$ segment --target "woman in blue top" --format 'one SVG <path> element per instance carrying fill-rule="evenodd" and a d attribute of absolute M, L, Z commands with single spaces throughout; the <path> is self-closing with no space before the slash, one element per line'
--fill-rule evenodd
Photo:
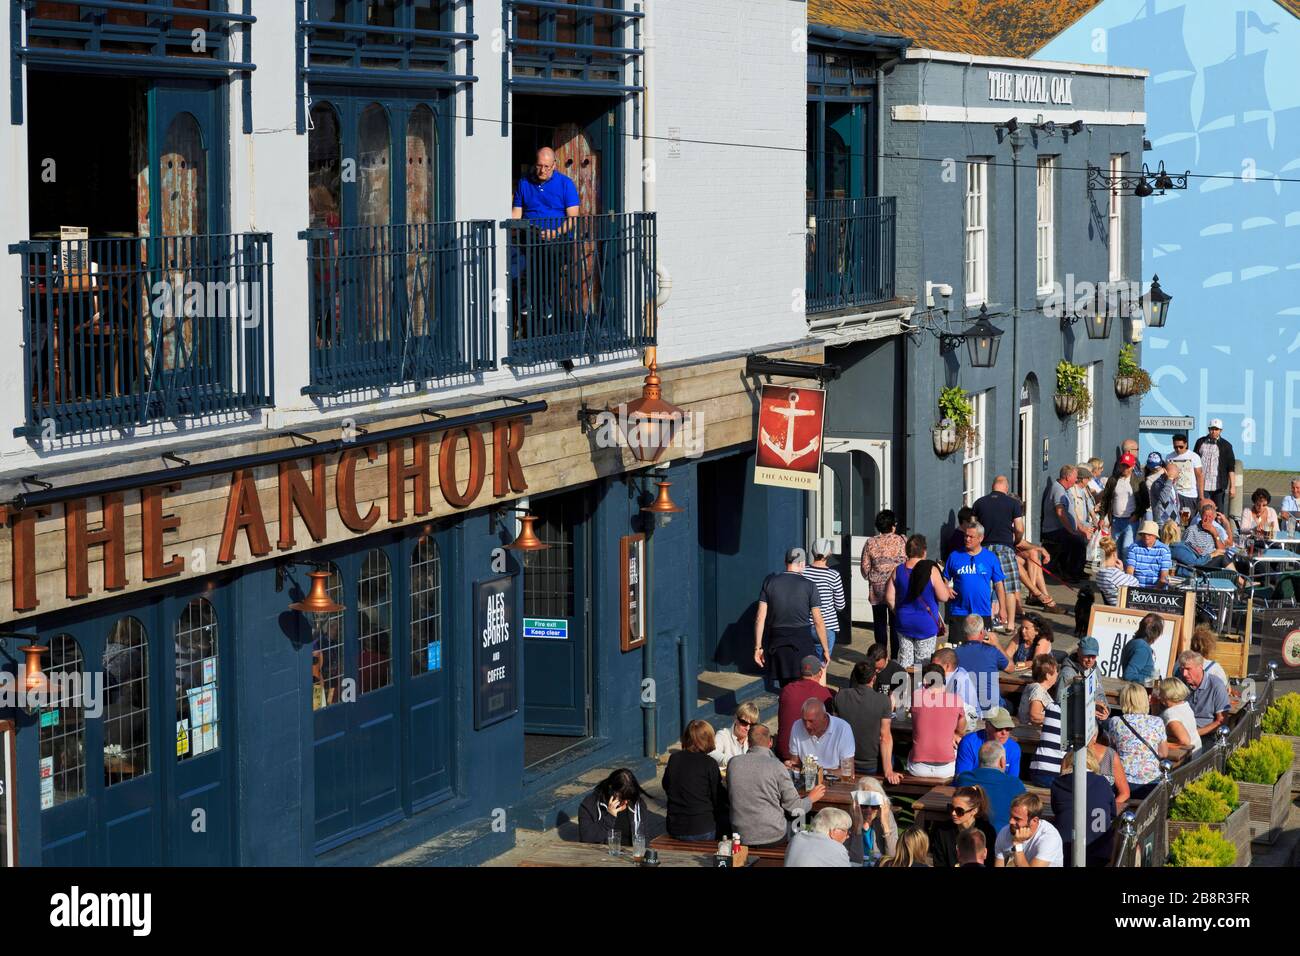
<path fill-rule="evenodd" d="M 1121 679 L 1137 684 L 1144 684 L 1162 675 L 1157 674 L 1153 648 L 1163 633 L 1164 621 L 1156 614 L 1152 613 L 1143 618 L 1134 637 L 1127 642 L 1122 651 L 1120 661 Z"/>
<path fill-rule="evenodd" d="M 924 535 L 914 534 L 907 539 L 905 550 L 906 560 L 896 568 L 886 590 L 886 603 L 896 612 L 899 643 L 898 662 L 905 667 L 929 661 L 935 649 L 941 622 L 939 604 L 953 599 L 953 592 L 943 580 L 937 563 L 926 559 L 927 543 Z"/>

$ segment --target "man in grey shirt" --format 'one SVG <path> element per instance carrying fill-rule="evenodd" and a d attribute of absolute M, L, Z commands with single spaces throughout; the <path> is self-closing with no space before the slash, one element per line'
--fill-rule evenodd
<path fill-rule="evenodd" d="M 733 826 L 746 846 L 764 846 L 783 842 L 788 836 L 788 814 L 808 814 L 814 803 L 825 795 L 825 786 L 820 784 L 812 789 L 808 797 L 800 798 L 792 780 L 791 773 L 772 752 L 771 730 L 759 722 L 749 730 L 749 751 L 731 758 L 727 766 L 727 785 Z"/>
<path fill-rule="evenodd" d="M 808 827 L 796 833 L 791 840 L 784 861 L 785 867 L 848 867 L 852 865 L 845 844 L 852 832 L 852 819 L 848 813 L 835 807 L 826 807 L 817 813 Z"/>
<path fill-rule="evenodd" d="M 1203 737 L 1213 734 L 1224 722 L 1231 709 L 1231 698 L 1225 685 L 1216 675 L 1204 673 L 1205 661 L 1200 653 L 1188 650 L 1179 655 L 1178 662 L 1181 672 L 1181 678 L 1191 691 L 1187 701 L 1195 716 L 1199 735 Z"/>

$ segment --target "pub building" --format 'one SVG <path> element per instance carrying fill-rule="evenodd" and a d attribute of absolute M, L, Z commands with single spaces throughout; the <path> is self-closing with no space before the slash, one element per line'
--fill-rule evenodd
<path fill-rule="evenodd" d="M 752 673 L 752 619 L 759 583 L 805 535 L 805 492 L 754 482 L 757 407 L 762 384 L 815 385 L 824 351 L 790 301 L 805 282 L 798 153 L 775 149 L 741 179 L 736 154 L 703 141 L 798 140 L 804 126 L 803 57 L 771 58 L 805 22 L 802 4 L 755 0 L 729 61 L 698 39 L 736 26 L 712 5 L 596 0 L 312 0 L 241 5 L 191 0 L 158 5 L 30 0 L 0 22 L 0 41 L 12 50 L 0 174 L 30 185 L 4 207 L 0 293 L 21 344 L 0 355 L 0 641 L 4 862 L 21 865 L 207 865 L 474 864 L 509 849 L 520 826 L 541 829 L 576 811 L 572 782 L 591 769 L 628 765 L 643 777 L 692 717 L 714 718 L 760 685 Z M 538 226 L 510 221 L 512 188 L 545 145 L 579 190 L 580 209 L 558 251 Z"/>

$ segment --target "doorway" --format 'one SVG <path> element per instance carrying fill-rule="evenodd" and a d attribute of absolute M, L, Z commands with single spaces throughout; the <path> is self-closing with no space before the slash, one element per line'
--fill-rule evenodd
<path fill-rule="evenodd" d="M 529 502 L 529 508 L 536 517 L 535 533 L 549 547 L 525 555 L 523 577 L 523 619 L 525 768 L 533 767 L 572 748 L 592 734 L 592 680 L 589 641 L 590 588 L 589 537 L 590 490 L 581 489 Z"/>
<path fill-rule="evenodd" d="M 868 538 L 875 533 L 875 520 L 880 511 L 891 508 L 892 441 L 827 438 L 823 458 L 822 481 L 811 512 L 810 539 L 825 537 L 834 542 L 834 566 L 841 572 L 848 601 L 850 620 L 856 623 L 869 623 L 873 620 L 868 583 L 857 571 L 862 551 Z"/>
<path fill-rule="evenodd" d="M 1020 464 L 1016 492 L 1022 501 L 1024 512 L 1024 524 L 1026 537 L 1033 537 L 1037 507 L 1036 494 L 1038 467 L 1036 459 L 1035 422 L 1035 406 L 1037 398 L 1037 378 L 1031 374 L 1025 379 L 1020 392 L 1018 455 Z"/>

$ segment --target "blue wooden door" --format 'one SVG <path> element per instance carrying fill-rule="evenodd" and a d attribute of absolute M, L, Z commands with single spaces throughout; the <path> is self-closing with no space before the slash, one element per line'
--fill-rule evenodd
<path fill-rule="evenodd" d="M 430 530 L 399 545 L 397 553 L 404 562 L 404 584 L 398 593 L 409 598 L 409 646 L 400 647 L 398 668 L 402 693 L 402 737 L 406 812 L 414 812 L 450 795 L 452 788 L 452 704 L 450 684 L 447 634 L 454 633 L 448 592 L 444 588 L 447 567 L 454 567 L 453 542 L 449 534 Z"/>
<path fill-rule="evenodd" d="M 581 737 L 590 733 L 587 634 L 587 517 L 591 502 L 586 489 L 531 502 L 530 508 L 537 517 L 535 532 L 550 547 L 527 555 L 524 564 L 524 712 L 526 733 Z"/>

